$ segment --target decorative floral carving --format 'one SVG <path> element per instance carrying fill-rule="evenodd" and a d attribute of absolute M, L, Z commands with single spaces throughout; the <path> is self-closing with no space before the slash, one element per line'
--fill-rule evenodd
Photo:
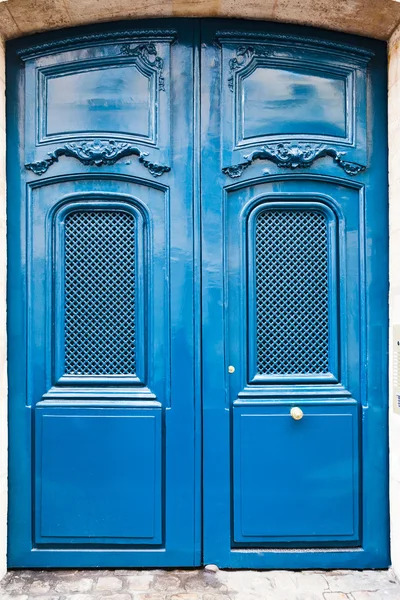
<path fill-rule="evenodd" d="M 164 62 L 162 58 L 158 56 L 156 47 L 154 43 L 150 43 L 146 44 L 142 44 L 133 47 L 127 43 L 121 47 L 121 54 L 137 58 L 146 66 L 156 70 L 158 74 L 158 81 L 159 89 L 165 91 L 165 80 L 162 73 L 163 72 Z"/>
<path fill-rule="evenodd" d="M 78 143 L 70 143 L 58 148 L 49 154 L 49 158 L 39 161 L 25 164 L 25 167 L 33 172 L 37 175 L 41 175 L 45 173 L 51 165 L 58 161 L 59 157 L 63 156 L 72 157 L 78 159 L 82 164 L 92 166 L 112 165 L 122 158 L 126 156 L 134 155 L 138 157 L 139 162 L 145 166 L 153 176 L 157 177 L 166 172 L 170 172 L 170 167 L 151 162 L 147 159 L 148 153 L 140 150 L 136 147 L 126 142 L 118 142 L 114 140 L 103 141 L 99 140 L 91 140 Z"/>
<path fill-rule="evenodd" d="M 261 56 L 266 57 L 270 56 L 272 52 L 261 46 L 240 46 L 236 51 L 236 57 L 229 60 L 229 65 L 231 74 L 228 80 L 228 85 L 231 91 L 233 91 L 234 85 L 234 72 L 245 67 L 252 61 L 255 56 Z"/>
<path fill-rule="evenodd" d="M 278 167 L 295 169 L 299 167 L 304 168 L 310 167 L 315 160 L 328 156 L 332 157 L 337 164 L 349 175 L 356 175 L 366 170 L 366 166 L 344 160 L 345 152 L 340 152 L 334 148 L 323 144 L 311 144 L 279 143 L 277 144 L 265 146 L 243 157 L 245 161 L 238 164 L 223 168 L 222 172 L 232 178 L 237 178 L 241 176 L 244 170 L 248 168 L 256 159 L 269 160 L 275 163 Z"/>

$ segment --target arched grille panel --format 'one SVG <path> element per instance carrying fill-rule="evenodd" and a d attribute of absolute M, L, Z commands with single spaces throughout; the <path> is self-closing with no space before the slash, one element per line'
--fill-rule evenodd
<path fill-rule="evenodd" d="M 329 325 L 328 302 L 329 283 L 328 262 L 328 240 L 327 223 L 324 214 L 316 210 L 275 209 L 262 211 L 257 215 L 255 240 L 257 372 L 262 375 L 322 374 L 329 372 Z"/>
<path fill-rule="evenodd" d="M 74 375 L 134 375 L 136 371 L 135 347 L 136 343 L 135 328 L 136 305 L 135 290 L 136 271 L 135 258 L 135 217 L 128 212 L 103 210 L 71 212 L 65 219 L 65 287 L 64 291 L 65 313 L 65 374 Z"/>

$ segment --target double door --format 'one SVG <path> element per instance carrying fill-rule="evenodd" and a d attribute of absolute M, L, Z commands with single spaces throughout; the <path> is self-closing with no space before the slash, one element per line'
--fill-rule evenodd
<path fill-rule="evenodd" d="M 359 39 L 356 45 L 321 32 L 303 35 L 301 31 L 267 24 L 188 20 L 138 22 L 9 43 L 8 166 L 10 461 L 9 563 L 10 567 L 191 566 L 211 562 L 223 567 L 279 568 L 387 566 L 388 560 L 386 461 L 387 204 L 384 45 Z"/>

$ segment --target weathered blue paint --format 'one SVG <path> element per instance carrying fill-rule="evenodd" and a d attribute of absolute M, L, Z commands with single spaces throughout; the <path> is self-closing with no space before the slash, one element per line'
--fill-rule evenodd
<path fill-rule="evenodd" d="M 8 45 L 8 164 L 10 464 L 9 563 L 13 567 L 118 566 L 190 566 L 212 561 L 223 567 L 385 567 L 388 563 L 386 378 L 387 280 L 387 169 L 385 115 L 385 49 L 383 43 L 271 24 L 187 20 L 124 23 L 29 38 Z M 303 409 L 304 417 L 296 422 L 289 414 L 294 405 Z"/>

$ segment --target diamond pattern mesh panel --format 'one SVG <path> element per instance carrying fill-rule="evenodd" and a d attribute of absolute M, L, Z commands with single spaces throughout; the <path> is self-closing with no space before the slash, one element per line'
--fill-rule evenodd
<path fill-rule="evenodd" d="M 92 210 L 71 212 L 65 220 L 65 374 L 84 375 L 132 375 L 136 373 L 135 339 L 135 220 L 133 215 L 123 211 Z"/>
<path fill-rule="evenodd" d="M 324 215 L 314 210 L 279 209 L 260 211 L 256 223 L 256 306 L 257 368 L 259 374 L 270 375 L 311 374 L 320 374 L 328 372 L 328 257 L 327 224 Z"/>

